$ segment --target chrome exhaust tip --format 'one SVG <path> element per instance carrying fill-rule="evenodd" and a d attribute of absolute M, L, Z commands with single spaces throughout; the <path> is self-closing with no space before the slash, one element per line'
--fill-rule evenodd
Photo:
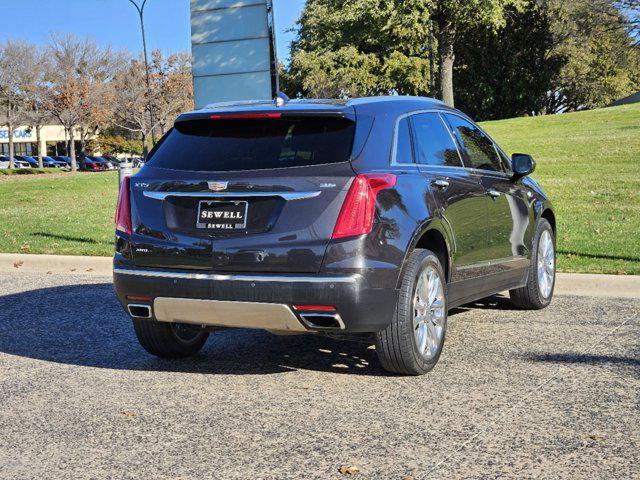
<path fill-rule="evenodd" d="M 300 317 L 305 324 L 310 328 L 316 330 L 344 330 L 345 326 L 340 315 L 337 313 L 299 313 Z"/>
<path fill-rule="evenodd" d="M 148 319 L 152 318 L 151 312 L 151 308 L 149 305 L 135 304 L 128 304 L 127 306 L 130 316 L 134 318 L 144 319 Z"/>

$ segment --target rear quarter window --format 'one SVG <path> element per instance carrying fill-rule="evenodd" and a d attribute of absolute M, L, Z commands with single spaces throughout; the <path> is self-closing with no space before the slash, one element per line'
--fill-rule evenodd
<path fill-rule="evenodd" d="M 300 116 L 275 119 L 209 119 L 178 122 L 149 156 L 148 166 L 161 168 L 196 171 L 235 171 L 298 167 L 342 162 L 350 160 L 355 124 L 347 119 L 335 117 L 304 117 Z"/>

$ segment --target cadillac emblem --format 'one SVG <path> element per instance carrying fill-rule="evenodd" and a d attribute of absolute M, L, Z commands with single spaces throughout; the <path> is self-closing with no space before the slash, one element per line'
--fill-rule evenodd
<path fill-rule="evenodd" d="M 207 183 L 210 190 L 215 191 L 221 191 L 226 189 L 228 185 L 228 182 L 224 181 L 208 181 Z"/>

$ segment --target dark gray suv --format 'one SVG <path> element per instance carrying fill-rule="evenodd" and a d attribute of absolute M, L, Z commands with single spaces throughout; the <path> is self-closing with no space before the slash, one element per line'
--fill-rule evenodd
<path fill-rule="evenodd" d="M 142 171 L 124 181 L 118 202 L 114 280 L 117 297 L 131 317 L 140 343 L 150 353 L 163 357 L 184 357 L 198 352 L 211 332 L 222 328 L 260 328 L 277 334 L 310 333 L 372 341 L 384 369 L 403 374 L 424 374 L 435 365 L 442 351 L 449 309 L 508 289 L 517 307 L 540 310 L 551 302 L 555 278 L 555 217 L 549 200 L 530 176 L 536 166 L 530 155 L 516 154 L 510 159 L 470 118 L 436 100 L 412 97 L 379 97 L 340 101 L 291 101 L 282 106 L 266 103 L 222 104 L 182 115 L 151 152 Z"/>

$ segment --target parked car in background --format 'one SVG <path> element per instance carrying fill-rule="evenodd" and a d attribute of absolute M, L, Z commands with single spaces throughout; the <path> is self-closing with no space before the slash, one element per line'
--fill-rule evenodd
<path fill-rule="evenodd" d="M 63 168 L 67 166 L 65 162 L 60 161 L 50 156 L 43 156 L 43 166 L 46 168 Z"/>
<path fill-rule="evenodd" d="M 98 164 L 101 168 L 101 169 L 106 170 L 113 169 L 113 165 L 100 156 L 93 155 L 92 157 L 91 155 L 91 159 Z"/>
<path fill-rule="evenodd" d="M 14 156 L 14 164 L 15 168 L 31 168 L 31 165 L 29 163 Z M 1 156 L 0 159 L 0 165 L 5 165 L 6 163 L 6 166 L 0 166 L 0 168 L 9 168 L 9 157 L 7 156 Z"/>
<path fill-rule="evenodd" d="M 19 156 L 14 157 L 24 162 L 28 163 L 31 168 L 37 168 L 39 167 L 38 160 L 31 156 L 23 155 L 19 155 Z"/>
<path fill-rule="evenodd" d="M 53 157 L 56 161 L 57 160 L 66 164 L 66 166 L 70 168 L 71 166 L 72 159 L 68 156 L 55 156 Z M 78 160 L 76 160 L 76 169 L 80 169 L 80 164 Z"/>
<path fill-rule="evenodd" d="M 111 155 L 103 155 L 102 158 L 109 162 L 116 168 L 122 163 L 122 160 L 117 158 Z"/>
<path fill-rule="evenodd" d="M 103 171 L 108 169 L 108 165 L 103 161 L 97 157 L 93 156 L 84 156 L 80 161 L 80 169 L 84 171 Z"/>
<path fill-rule="evenodd" d="M 549 306 L 554 292 L 556 220 L 552 205 L 538 183 L 530 176 L 536 165 L 531 155 L 514 154 L 510 159 L 490 137 L 466 115 L 437 100 L 415 97 L 377 97 L 338 101 L 295 100 L 276 108 L 273 103 L 222 105 L 180 115 L 169 134 L 154 147 L 143 170 L 123 181 L 116 216 L 116 250 L 114 260 L 114 285 L 119 301 L 132 318 L 138 341 L 149 353 L 166 358 L 186 357 L 200 351 L 211 331 L 220 327 L 259 328 L 280 334 L 309 333 L 371 341 L 385 370 L 410 375 L 424 374 L 436 365 L 443 349 L 449 310 L 508 289 L 514 307 L 534 310 Z"/>
<path fill-rule="evenodd" d="M 109 159 L 108 159 L 103 156 L 97 156 L 93 157 L 95 158 L 99 161 L 105 164 L 109 170 L 112 170 L 116 168 L 117 163 L 115 163 Z"/>

